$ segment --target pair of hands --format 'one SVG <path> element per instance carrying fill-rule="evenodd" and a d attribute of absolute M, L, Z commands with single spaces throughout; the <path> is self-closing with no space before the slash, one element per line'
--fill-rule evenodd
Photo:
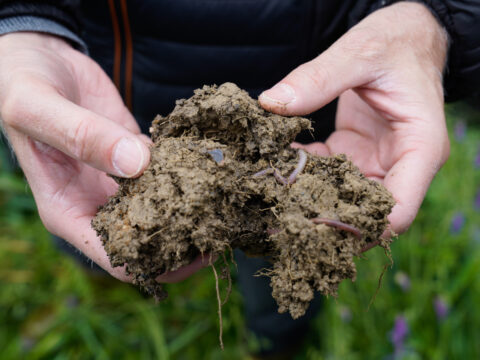
<path fill-rule="evenodd" d="M 326 142 L 307 145 L 293 144 L 316 154 L 346 153 L 367 176 L 382 183 L 391 191 L 397 202 L 389 218 L 394 231 L 403 233 L 413 221 L 431 181 L 448 156 L 449 146 L 443 108 L 442 71 L 445 60 L 447 45 L 446 35 L 429 11 L 422 5 L 405 1 L 373 13 L 349 31 L 326 51 L 313 60 L 297 68 L 275 86 L 259 96 L 260 104 L 268 110 L 285 115 L 302 115 L 311 113 L 339 96 L 335 131 Z M 94 61 L 74 49 L 61 39 L 52 36 L 33 33 L 13 33 L 0 37 L 0 115 L 6 132 L 34 195 L 42 221 L 50 232 L 64 238 L 116 278 L 129 282 L 123 268 L 112 268 L 99 239 L 89 224 L 98 209 L 116 190 L 116 184 L 105 173 L 126 177 L 139 176 L 149 163 L 148 137 L 141 135 L 136 121 L 126 108 L 110 79 Z M 190 265 L 175 272 L 160 276 L 158 281 L 173 282 L 185 278 L 206 264 L 199 259 Z"/>

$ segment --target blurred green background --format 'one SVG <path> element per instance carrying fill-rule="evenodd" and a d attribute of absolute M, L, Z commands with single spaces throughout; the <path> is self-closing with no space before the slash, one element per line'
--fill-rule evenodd
<path fill-rule="evenodd" d="M 225 352 L 220 350 L 218 340 L 218 324 L 214 278 L 210 268 L 205 269 L 183 283 L 166 286 L 171 296 L 159 304 L 144 296 L 132 286 L 101 276 L 79 266 L 73 260 L 56 250 L 39 219 L 29 190 L 21 174 L 12 164 L 9 149 L 0 145 L 0 359 L 247 359 L 258 343 L 245 329 L 241 297 L 235 286 L 230 300 L 223 308 Z M 382 268 L 388 262 L 381 248 L 367 252 L 366 259 L 357 259 L 358 277 L 355 283 L 343 282 L 337 299 L 326 299 L 321 312 L 315 319 L 298 359 L 480 359 L 480 113 L 462 103 L 446 107 L 452 149 L 450 159 L 435 179 L 413 226 L 392 245 L 394 264 L 387 272 L 375 301 L 367 312 L 367 307 L 375 291 Z"/>

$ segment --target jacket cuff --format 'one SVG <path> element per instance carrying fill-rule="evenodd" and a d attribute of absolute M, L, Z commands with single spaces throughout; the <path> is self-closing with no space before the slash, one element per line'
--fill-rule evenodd
<path fill-rule="evenodd" d="M 15 32 L 29 31 L 45 33 L 62 37 L 67 40 L 78 50 L 88 55 L 88 49 L 84 41 L 80 37 L 70 30 L 57 22 L 44 18 L 33 16 L 14 16 L 9 18 L 0 19 L 0 35 Z"/>

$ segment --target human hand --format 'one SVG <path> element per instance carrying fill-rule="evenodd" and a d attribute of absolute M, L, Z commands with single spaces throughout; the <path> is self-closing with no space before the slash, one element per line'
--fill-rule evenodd
<path fill-rule="evenodd" d="M 33 33 L 14 33 L 0 36 L 0 114 L 5 130 L 34 195 L 41 219 L 49 231 L 65 239 L 113 276 L 124 281 L 129 281 L 123 268 L 112 268 L 100 240 L 91 227 L 90 223 L 97 210 L 117 189 L 117 185 L 106 173 L 122 177 L 135 177 L 140 175 L 149 163 L 150 153 L 147 144 L 149 138 L 141 134 L 137 123 L 124 104 L 111 80 L 93 60 L 75 50 L 60 38 Z M 197 270 L 203 265 L 200 258 L 192 264 L 173 273 L 162 275 L 158 280 L 164 282 L 179 281 Z"/>
<path fill-rule="evenodd" d="M 402 2 L 374 12 L 350 30 L 327 50 L 316 58 L 294 70 L 274 87 L 259 96 L 260 104 L 266 109 L 282 115 L 305 115 L 317 110 L 339 96 L 336 121 L 336 130 L 325 142 L 306 145 L 294 144 L 316 154 L 325 155 L 336 153 L 346 153 L 365 175 L 385 185 L 392 193 L 397 203 L 389 217 L 392 230 L 398 233 L 404 232 L 413 221 L 434 176 L 449 156 L 449 144 L 445 121 L 443 102 L 442 73 L 446 56 L 447 42 L 446 34 L 427 8 L 420 4 L 409 2 Z"/>

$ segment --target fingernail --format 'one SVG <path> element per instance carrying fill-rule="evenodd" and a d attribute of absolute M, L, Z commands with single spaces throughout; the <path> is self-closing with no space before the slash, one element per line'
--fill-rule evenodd
<path fill-rule="evenodd" d="M 145 159 L 146 158 L 145 153 L 139 140 L 130 138 L 122 138 L 116 145 L 114 149 L 113 156 L 113 165 L 120 175 L 124 177 L 132 177 L 138 174 L 144 165 Z"/>
<path fill-rule="evenodd" d="M 282 105 L 286 105 L 294 101 L 296 98 L 295 90 L 289 85 L 284 83 L 279 83 L 270 89 L 263 92 L 260 96 L 261 100 L 264 101 L 271 102 Z"/>

